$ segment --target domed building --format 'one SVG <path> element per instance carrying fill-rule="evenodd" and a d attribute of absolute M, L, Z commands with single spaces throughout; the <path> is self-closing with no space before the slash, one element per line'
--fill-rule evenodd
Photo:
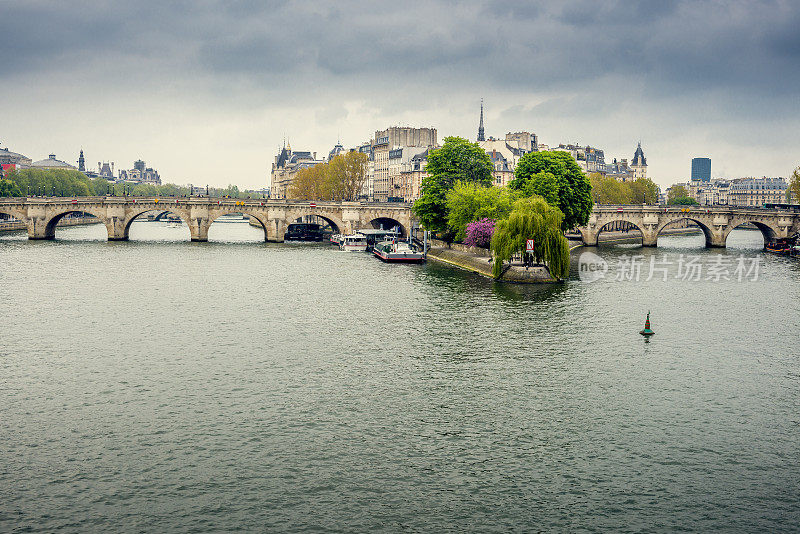
<path fill-rule="evenodd" d="M 31 165 L 31 159 L 21 154 L 11 151 L 7 148 L 0 148 L 0 164 L 5 165 Z"/>
<path fill-rule="evenodd" d="M 31 167 L 35 168 L 46 169 L 57 169 L 78 170 L 75 166 L 65 162 L 57 159 L 55 154 L 50 154 L 47 159 L 37 161 L 32 163 Z"/>
<path fill-rule="evenodd" d="M 329 153 L 328 157 L 328 161 L 331 161 L 335 156 L 343 154 L 347 152 L 338 140 L 337 143 Z"/>

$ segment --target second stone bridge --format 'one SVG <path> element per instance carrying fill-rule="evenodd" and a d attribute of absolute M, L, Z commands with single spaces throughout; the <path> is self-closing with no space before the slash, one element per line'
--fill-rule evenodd
<path fill-rule="evenodd" d="M 658 235 L 667 226 L 678 221 L 687 220 L 696 224 L 704 234 L 706 247 L 725 247 L 728 236 L 733 229 L 749 223 L 758 228 L 763 234 L 765 241 L 792 236 L 800 230 L 800 213 L 786 210 L 723 206 L 640 206 L 622 205 L 618 206 L 596 205 L 590 215 L 587 226 L 579 228 L 585 245 L 596 246 L 598 242 L 598 237 L 605 228 L 615 223 L 623 222 L 634 226 L 642 232 L 642 246 L 657 246 Z"/>

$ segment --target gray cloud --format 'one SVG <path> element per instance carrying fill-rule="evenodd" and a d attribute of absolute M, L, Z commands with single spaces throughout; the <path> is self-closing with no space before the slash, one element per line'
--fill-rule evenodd
<path fill-rule="evenodd" d="M 421 1 L 374 4 L 344 0 L 333 3 L 306 1 L 207 1 L 115 3 L 101 0 L 76 3 L 0 0 L 0 49 L 4 51 L 0 82 L 12 88 L 6 94 L 36 108 L 30 94 L 16 93 L 14 88 L 35 85 L 43 98 L 90 104 L 103 101 L 106 108 L 133 113 L 133 94 L 155 109 L 188 106 L 187 114 L 209 107 L 238 116 L 254 111 L 267 114 L 278 129 L 269 136 L 276 145 L 286 128 L 301 129 L 287 118 L 309 109 L 302 135 L 314 142 L 314 120 L 329 138 L 332 128 L 348 138 L 346 121 L 361 128 L 343 104 L 365 111 L 364 122 L 382 121 L 350 136 L 360 140 L 387 121 L 439 120 L 440 132 L 472 135 L 473 117 L 446 116 L 443 112 L 462 113 L 482 96 L 495 103 L 497 124 L 510 129 L 549 127 L 562 136 L 562 127 L 589 131 L 599 144 L 607 133 L 601 125 L 627 120 L 632 140 L 646 127 L 654 139 L 680 134 L 675 123 L 696 121 L 747 130 L 755 121 L 769 119 L 780 125 L 797 120 L 800 79 L 800 8 L 787 1 L 688 2 L 675 0 L 544 3 Z M 798 135 L 778 129 L 780 139 L 753 142 L 796 143 Z M 58 79 L 51 89 L 40 86 L 49 77 Z M 526 125 L 512 126 L 514 119 L 525 119 Z"/>

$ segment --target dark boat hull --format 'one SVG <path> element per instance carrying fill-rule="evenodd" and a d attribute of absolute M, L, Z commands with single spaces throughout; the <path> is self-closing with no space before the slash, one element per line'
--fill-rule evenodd
<path fill-rule="evenodd" d="M 381 254 L 378 250 L 373 250 L 373 254 L 380 259 L 385 262 L 390 263 L 422 263 L 425 258 L 417 255 L 412 256 L 396 255 L 389 255 Z"/>

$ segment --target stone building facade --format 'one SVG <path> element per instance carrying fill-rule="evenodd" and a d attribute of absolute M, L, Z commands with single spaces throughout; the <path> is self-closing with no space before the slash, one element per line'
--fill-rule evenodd
<path fill-rule="evenodd" d="M 399 190 L 405 187 L 399 183 L 400 169 L 401 163 L 396 161 L 390 180 L 390 159 L 399 160 L 403 158 L 396 152 L 392 152 L 393 158 L 390 158 L 390 152 L 394 150 L 414 147 L 424 149 L 437 147 L 437 132 L 435 128 L 422 128 L 400 127 L 395 126 L 381 131 L 376 131 L 371 143 L 374 164 L 372 174 L 373 192 L 371 200 L 387 202 L 397 192 L 395 184 Z"/>
<path fill-rule="evenodd" d="M 762 206 L 767 203 L 787 203 L 788 182 L 783 178 L 775 178 L 763 177 L 761 178 L 742 178 L 731 181 L 728 194 L 729 198 L 729 204 L 732 206 L 751 206 L 755 207 Z"/>
<path fill-rule="evenodd" d="M 157 185 L 161 185 L 161 179 L 159 173 L 154 169 L 150 167 L 146 167 L 146 163 L 142 160 L 136 160 L 133 169 L 127 170 L 120 170 L 119 175 L 119 180 L 122 181 L 142 183 Z"/>
<path fill-rule="evenodd" d="M 305 168 L 314 166 L 324 162 L 316 159 L 316 152 L 304 151 L 292 151 L 291 146 L 287 145 L 282 148 L 272 165 L 270 177 L 270 198 L 279 199 L 283 199 L 288 198 L 292 182 L 298 171 Z"/>

